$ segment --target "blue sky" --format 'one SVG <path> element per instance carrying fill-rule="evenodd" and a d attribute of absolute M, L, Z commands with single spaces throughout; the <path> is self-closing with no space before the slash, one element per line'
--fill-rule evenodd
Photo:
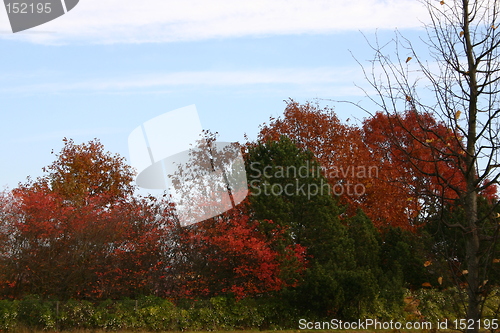
<path fill-rule="evenodd" d="M 244 133 L 255 139 L 259 124 L 281 114 L 289 97 L 301 102 L 318 98 L 357 101 L 364 97 L 356 85 L 366 85 L 361 70 L 352 55 L 364 64 L 372 55 L 363 36 L 373 39 L 376 32 L 381 40 L 392 39 L 395 28 L 413 40 L 422 33 L 421 26 L 426 17 L 425 9 L 416 0 L 362 0 L 358 1 L 284 0 L 263 1 L 255 0 L 180 1 L 164 0 L 81 0 L 74 9 L 58 19 L 24 32 L 11 34 L 5 10 L 0 9 L 0 96 L 1 128 L 0 153 L 2 157 L 0 187 L 14 188 L 28 176 L 35 178 L 42 175 L 42 168 L 55 160 L 50 151 L 60 151 L 63 137 L 73 138 L 78 144 L 98 137 L 108 150 L 128 158 L 127 138 L 132 130 L 153 117 L 195 103 L 204 128 L 219 132 L 222 141 L 243 141 Z M 322 101 L 323 105 L 332 105 L 342 119 L 362 118 L 366 115 L 349 105 Z"/>

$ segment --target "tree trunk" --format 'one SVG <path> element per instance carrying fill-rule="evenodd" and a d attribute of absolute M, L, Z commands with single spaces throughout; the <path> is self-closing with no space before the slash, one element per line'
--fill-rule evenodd
<path fill-rule="evenodd" d="M 476 168 L 477 156 L 476 152 L 477 136 L 478 85 L 477 82 L 477 62 L 474 53 L 474 47 L 471 38 L 469 0 L 462 0 L 463 29 L 464 35 L 465 51 L 467 59 L 469 82 L 468 121 L 468 127 L 466 139 L 467 144 L 465 160 L 466 166 L 466 188 L 465 207 L 467 232 L 464 234 L 466 242 L 466 260 L 468 272 L 467 279 L 468 306 L 467 311 L 467 332 L 472 333 L 478 333 L 478 323 L 481 318 L 481 308 L 480 279 L 480 240 L 478 226 L 477 195 L 477 172 Z"/>
<path fill-rule="evenodd" d="M 478 332 L 478 322 L 481 318 L 481 306 L 482 298 L 479 290 L 481 286 L 480 275 L 480 262 L 479 247 L 480 243 L 477 225 L 477 195 L 475 191 L 468 191 L 466 199 L 466 216 L 468 224 L 468 232 L 466 235 L 466 260 L 468 272 L 467 279 L 468 309 L 467 307 L 467 333 L 474 333 Z"/>

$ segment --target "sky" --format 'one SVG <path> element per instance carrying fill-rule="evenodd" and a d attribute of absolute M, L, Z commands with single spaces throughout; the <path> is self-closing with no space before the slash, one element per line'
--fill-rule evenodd
<path fill-rule="evenodd" d="M 318 101 L 322 106 L 331 105 L 341 119 L 361 119 L 368 115 L 349 104 L 333 102 L 339 100 L 357 102 L 365 97 L 360 87 L 367 86 L 360 65 L 368 66 L 373 54 L 367 41 L 389 41 L 397 30 L 410 39 L 416 39 L 423 34 L 422 26 L 427 17 L 425 8 L 416 0 L 272 0 L 140 0 L 81 0 L 75 8 L 59 18 L 42 25 L 22 32 L 12 33 L 5 9 L 0 7 L 0 112 L 1 118 L 0 157 L 0 188 L 14 188 L 29 176 L 34 179 L 43 175 L 42 168 L 52 163 L 63 145 L 63 137 L 72 138 L 77 144 L 98 138 L 108 151 L 129 158 L 128 135 L 138 126 L 150 119 L 175 109 L 195 104 L 204 129 L 219 133 L 221 141 L 244 141 L 245 134 L 251 139 L 255 139 L 261 124 L 282 114 L 289 97 L 299 102 Z"/>

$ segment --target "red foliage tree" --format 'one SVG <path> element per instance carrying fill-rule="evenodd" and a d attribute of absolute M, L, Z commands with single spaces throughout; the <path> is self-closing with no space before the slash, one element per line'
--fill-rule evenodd
<path fill-rule="evenodd" d="M 133 297 L 146 294 L 154 294 L 173 297 L 200 297 L 230 293 L 242 297 L 273 291 L 295 284 L 304 265 L 304 249 L 299 246 L 279 247 L 279 241 L 285 231 L 269 221 L 254 221 L 243 204 L 218 217 L 187 227 L 176 224 L 171 204 L 151 198 L 133 197 L 132 173 L 121 157 L 105 152 L 98 140 L 77 146 L 70 140 L 65 140 L 65 146 L 54 163 L 44 169 L 50 173 L 34 181 L 29 181 L 1 197 L 0 241 L 2 246 L 0 253 L 0 285 L 2 297 L 17 298 L 32 294 L 61 299 L 76 298 L 95 299 Z"/>
<path fill-rule="evenodd" d="M 251 216 L 247 213 L 246 202 L 218 217 L 210 219 L 188 227 L 179 227 L 176 231 L 176 235 L 179 245 L 170 266 L 170 275 L 168 295 L 176 298 L 183 297 L 208 297 L 223 294 L 232 294 L 239 298 L 256 295 L 279 290 L 286 286 L 296 285 L 300 273 L 304 270 L 305 249 L 299 245 L 289 246 L 283 249 L 278 246 L 280 239 L 284 234 L 284 230 L 269 221 L 260 221 L 252 220 Z M 266 232 L 262 232 L 265 224 Z"/>
<path fill-rule="evenodd" d="M 82 298 L 123 297 L 149 292 L 147 288 L 151 286 L 151 279 L 159 268 L 162 242 L 161 224 L 165 222 L 153 210 L 154 206 L 145 199 L 132 197 L 133 188 L 130 184 L 132 173 L 130 169 L 119 156 L 111 156 L 98 141 L 76 146 L 71 140 L 65 140 L 65 146 L 55 162 L 45 169 L 49 174 L 34 181 L 28 181 L 12 191 L 12 204 L 9 210 L 8 222 L 11 233 L 8 239 L 8 249 L 3 257 L 5 272 L 4 280 L 8 282 L 8 288 L 3 290 L 4 296 L 19 297 L 28 294 L 36 294 L 64 299 L 72 297 Z"/>
<path fill-rule="evenodd" d="M 291 99 L 285 109 L 283 117 L 276 119 L 272 118 L 269 124 L 262 125 L 258 140 L 278 140 L 280 135 L 287 135 L 300 147 L 310 150 L 322 167 L 322 171 L 330 183 L 332 194 L 339 196 L 341 204 L 347 206 L 346 215 L 353 216 L 358 208 L 362 209 L 377 227 L 390 226 L 413 230 L 423 209 L 431 203 L 430 192 L 452 198 L 454 194 L 441 188 L 442 181 L 446 179 L 459 189 L 462 183 L 459 173 L 454 164 L 448 160 L 454 157 L 449 155 L 450 149 L 460 145 L 460 138 L 455 136 L 454 132 L 428 115 L 423 118 L 414 117 L 414 112 L 407 112 L 404 117 L 391 117 L 378 113 L 364 121 L 361 127 L 351 126 L 341 123 L 333 110 L 308 103 L 301 105 Z M 410 154 L 403 155 L 398 146 L 409 147 Z M 417 172 L 418 168 L 426 169 L 426 174 Z M 416 119 L 423 120 L 425 124 L 418 123 Z M 403 129 L 414 129 L 409 133 Z M 437 157 L 436 150 L 441 152 Z"/>

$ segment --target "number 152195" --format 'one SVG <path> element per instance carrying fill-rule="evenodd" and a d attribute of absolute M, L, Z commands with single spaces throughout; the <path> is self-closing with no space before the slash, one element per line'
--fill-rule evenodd
<path fill-rule="evenodd" d="M 45 13 L 50 13 L 51 11 L 51 3 L 39 3 L 35 4 L 31 3 L 30 4 L 20 2 L 22 3 L 7 3 L 6 5 L 7 11 L 10 15 L 10 13 L 18 14 L 40 13 L 38 14 Z"/>

